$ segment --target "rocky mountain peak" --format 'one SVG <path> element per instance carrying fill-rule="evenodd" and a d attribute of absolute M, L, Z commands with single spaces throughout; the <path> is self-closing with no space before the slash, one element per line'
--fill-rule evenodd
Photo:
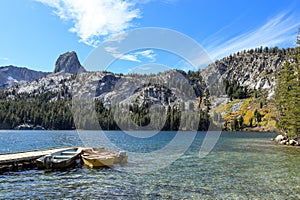
<path fill-rule="evenodd" d="M 76 52 L 72 51 L 71 52 L 67 52 L 59 56 L 59 57 L 56 62 L 55 66 L 54 73 L 59 73 L 59 72 L 63 73 L 67 73 L 74 74 L 84 72 L 86 71 L 83 66 L 82 67 L 78 59 Z"/>
<path fill-rule="evenodd" d="M 10 65 L 11 66 L 6 66 L 0 67 L 0 90 L 11 86 L 16 85 L 23 82 L 30 82 L 35 80 L 46 76 L 51 73 L 38 71 L 28 69 L 24 67 L 18 67 Z"/>
<path fill-rule="evenodd" d="M 275 47 L 268 51 L 259 49 L 259 48 L 237 53 L 216 61 L 205 68 L 201 72 L 202 75 L 207 85 L 210 86 L 214 84 L 214 82 L 219 81 L 226 79 L 232 82 L 238 83 L 242 86 L 245 86 L 252 89 L 263 90 L 267 90 L 267 91 L 271 97 L 274 93 L 275 85 L 275 72 L 280 69 L 281 69 L 285 61 L 290 59 L 291 55 L 295 53 L 295 48 L 283 49 L 279 49 Z"/>

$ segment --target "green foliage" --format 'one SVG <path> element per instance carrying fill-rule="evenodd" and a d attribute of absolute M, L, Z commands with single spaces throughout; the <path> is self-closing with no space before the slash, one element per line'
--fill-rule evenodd
<path fill-rule="evenodd" d="M 227 80 L 223 80 L 224 86 L 225 91 L 227 95 L 230 99 L 244 99 L 249 97 L 249 95 L 247 87 L 240 86 L 239 83 L 233 82 L 231 82 Z"/>
<path fill-rule="evenodd" d="M 149 107 L 148 103 L 144 103 L 140 106 L 139 106 L 136 104 L 131 105 L 129 106 L 129 110 L 131 113 L 131 118 L 134 122 L 136 124 L 139 126 L 147 126 L 150 122 Z"/>
<path fill-rule="evenodd" d="M 256 109 L 254 112 L 254 116 L 256 120 L 258 123 L 262 121 L 262 117 L 263 117 Z"/>
<path fill-rule="evenodd" d="M 204 81 L 199 71 L 186 73 L 183 71 L 176 71 L 183 75 L 187 79 L 178 80 L 177 76 L 172 76 L 168 82 L 167 86 L 160 86 L 160 82 L 165 80 L 153 79 L 150 85 L 144 85 L 143 87 L 153 86 L 155 88 L 159 88 L 166 94 L 170 96 L 172 92 L 170 88 L 176 87 L 185 92 L 187 96 L 196 96 L 200 103 L 203 95 L 203 102 L 207 109 L 201 110 L 199 106 L 194 106 L 193 102 L 186 106 L 184 101 L 180 106 L 171 105 L 164 107 L 163 111 L 155 111 L 152 117 L 149 112 L 150 107 L 147 102 L 140 105 L 136 103 L 129 105 L 116 105 L 104 106 L 100 99 L 95 99 L 95 109 L 97 118 L 100 126 L 103 130 L 118 130 L 122 128 L 130 130 L 136 127 L 148 128 L 152 130 L 207 130 L 210 124 L 210 120 L 209 109 L 210 111 L 209 91 L 205 89 L 205 94 L 202 94 L 205 87 Z M 62 130 L 73 129 L 94 129 L 96 125 L 89 121 L 89 117 L 83 117 L 91 115 L 91 113 L 82 113 L 73 116 L 71 110 L 71 94 L 64 82 L 76 79 L 76 75 L 72 75 L 69 79 L 63 79 L 58 82 L 54 79 L 50 79 L 50 85 L 59 84 L 61 90 L 57 92 L 46 92 L 45 85 L 41 85 L 41 87 L 29 93 L 17 94 L 17 85 L 15 88 L 0 92 L 0 129 L 12 129 L 21 124 L 25 123 L 29 123 L 35 126 L 40 125 L 48 129 Z M 195 123 L 194 119 L 200 117 L 200 122 Z M 148 127 L 150 123 L 154 126 Z M 75 128 L 74 120 L 77 126 Z M 40 81 L 36 80 L 37 84 Z M 82 110 L 78 109 L 79 113 Z M 75 116 L 79 119 L 74 119 Z M 148 76 L 142 75 L 146 78 Z M 136 74 L 135 76 L 141 76 Z"/>
<path fill-rule="evenodd" d="M 287 132 L 289 137 L 293 137 L 296 135 L 300 134 L 300 80 L 299 57 L 300 53 L 299 51 L 299 47 L 297 47 L 297 54 L 292 57 L 296 62 L 291 63 L 287 61 L 284 65 L 282 71 L 277 73 L 276 82 L 276 101 L 278 112 L 278 117 L 277 128 L 283 132 Z M 299 35 L 298 33 L 297 44 L 299 44 Z"/>
<path fill-rule="evenodd" d="M 40 125 L 48 129 L 58 129 L 63 130 L 74 129 L 74 125 L 72 115 L 69 109 L 68 105 L 69 105 L 68 101 L 64 100 L 55 101 L 51 102 L 46 102 L 40 99 L 26 99 L 22 98 L 17 100 L 11 100 L 7 101 L 2 99 L 0 105 L 0 128 L 5 129 L 12 129 L 21 124 L 25 123 L 29 123 L 35 126 Z"/>
<path fill-rule="evenodd" d="M 35 97 L 26 93 L 24 94 L 17 94 L 13 91 L 9 93 L 1 92 L 0 95 L 0 129 L 12 129 L 21 124 L 28 123 L 35 126 L 40 125 L 50 130 L 70 130 L 75 129 L 74 120 L 70 107 L 72 103 L 70 98 L 66 98 L 69 94 L 63 92 L 55 93 L 44 93 Z M 149 105 L 145 103 L 139 106 L 135 102 L 125 109 L 120 105 L 113 105 L 109 107 L 105 107 L 101 101 L 97 99 L 95 101 L 95 107 L 100 127 L 104 130 L 119 130 L 121 127 L 129 130 L 134 129 L 132 122 L 139 128 L 146 126 L 153 120 L 154 127 L 147 127 L 151 130 L 179 130 L 180 128 L 183 130 L 207 130 L 209 126 L 209 122 L 210 118 L 207 110 L 204 111 L 200 110 L 192 113 L 200 115 L 200 120 L 199 124 L 193 124 L 193 120 L 195 117 L 190 112 L 182 112 L 185 108 L 180 109 L 174 106 L 168 106 L 166 111 L 162 113 L 158 112 L 154 112 L 155 117 L 150 119 L 149 110 Z M 82 116 L 76 128 L 83 129 L 93 129 L 94 127 L 87 119 Z M 14 100 L 7 97 L 13 94 L 15 94 Z M 122 112 L 124 109 L 129 111 L 130 114 Z M 193 106 L 189 109 L 194 109 Z M 121 126 L 119 128 L 119 122 Z"/>
<path fill-rule="evenodd" d="M 238 131 L 243 129 L 244 127 L 244 119 L 241 115 L 240 117 L 236 117 L 232 120 L 230 124 L 231 126 L 231 131 Z"/>
<path fill-rule="evenodd" d="M 253 118 L 250 118 L 249 123 L 249 127 L 252 127 L 253 125 Z"/>
<path fill-rule="evenodd" d="M 244 125 L 244 120 L 242 116 L 240 116 L 239 121 L 238 119 L 240 129 L 242 129 Z"/>
<path fill-rule="evenodd" d="M 239 129 L 239 124 L 237 118 L 233 118 L 235 119 L 231 122 L 231 130 L 234 131 L 238 131 Z"/>

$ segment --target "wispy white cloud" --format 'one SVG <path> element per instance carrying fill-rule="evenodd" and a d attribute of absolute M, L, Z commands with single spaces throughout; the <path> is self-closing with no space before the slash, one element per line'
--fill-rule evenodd
<path fill-rule="evenodd" d="M 133 26 L 132 21 L 137 18 L 141 17 L 139 9 L 135 8 L 135 2 L 128 0 L 89 0 L 85 1 L 81 0 L 35 0 L 42 3 L 55 9 L 54 13 L 62 19 L 66 21 L 71 21 L 74 25 L 69 31 L 76 33 L 80 39 L 80 41 L 88 45 L 95 46 L 99 45 L 99 38 L 109 36 L 109 35 L 121 32 Z"/>
<path fill-rule="evenodd" d="M 103 48 L 114 57 L 118 59 L 124 60 L 141 63 L 142 61 L 142 59 L 149 59 L 151 63 L 152 62 L 155 62 L 156 58 L 155 60 L 156 55 L 153 50 L 150 49 L 142 51 L 138 51 L 133 53 L 125 54 L 120 53 L 116 47 L 112 47 L 108 46 L 108 47 Z"/>
<path fill-rule="evenodd" d="M 141 63 L 142 61 L 138 59 L 139 58 L 135 55 L 129 54 L 124 54 L 126 55 L 122 55 L 119 57 L 121 60 L 125 60 L 135 62 Z"/>
<path fill-rule="evenodd" d="M 109 35 L 108 37 L 104 38 L 104 42 L 107 43 L 114 42 L 121 43 L 128 35 L 128 33 L 123 31 L 124 32 Z"/>
<path fill-rule="evenodd" d="M 283 12 L 268 21 L 260 27 L 253 29 L 252 30 L 236 36 L 232 38 L 226 38 L 222 37 L 223 32 L 213 36 L 212 38 L 208 38 L 207 42 L 210 41 L 210 44 L 203 44 L 203 45 L 213 60 L 221 58 L 235 52 L 241 51 L 245 49 L 249 49 L 258 47 L 263 46 L 277 46 L 283 44 L 291 44 L 295 41 L 297 29 L 300 25 L 300 21 L 293 15 L 287 12 Z"/>
<path fill-rule="evenodd" d="M 114 58 L 124 60 L 135 62 L 139 62 L 139 63 L 141 62 L 137 57 L 136 55 L 128 54 L 123 54 L 119 52 L 117 47 L 111 47 L 109 46 L 104 48 L 105 50 L 106 51 L 111 54 Z"/>
<path fill-rule="evenodd" d="M 139 51 L 134 53 L 133 55 L 137 56 L 138 58 L 138 56 L 143 57 L 148 59 L 152 62 L 155 62 L 156 58 L 155 60 L 156 55 L 153 50 L 149 49 L 150 50 Z"/>

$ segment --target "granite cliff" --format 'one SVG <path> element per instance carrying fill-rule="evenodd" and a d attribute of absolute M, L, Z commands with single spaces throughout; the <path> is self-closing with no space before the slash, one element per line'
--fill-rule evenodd
<path fill-rule="evenodd" d="M 65 73 L 74 74 L 84 72 L 86 71 L 83 66 L 82 67 L 78 59 L 76 52 L 72 51 L 71 52 L 67 52 L 63 54 L 60 55 L 56 62 L 55 66 L 54 73 Z"/>
<path fill-rule="evenodd" d="M 246 51 L 240 52 L 234 54 L 216 61 L 205 68 L 201 72 L 202 75 L 206 83 L 210 86 L 216 81 L 221 81 L 224 79 L 228 80 L 232 82 L 236 82 L 243 86 L 254 89 L 261 90 L 267 90 L 269 97 L 274 95 L 275 83 L 275 77 L 276 71 L 281 69 L 284 63 L 288 59 L 290 59 L 290 55 L 295 54 L 295 48 L 285 49 L 279 49 L 275 47 L 270 49 L 266 48 L 265 49 L 259 48 Z"/>

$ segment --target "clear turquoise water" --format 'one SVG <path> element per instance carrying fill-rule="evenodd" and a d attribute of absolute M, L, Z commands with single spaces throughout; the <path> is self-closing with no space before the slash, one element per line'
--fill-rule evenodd
<path fill-rule="evenodd" d="M 221 137 L 212 152 L 204 158 L 200 159 L 198 155 L 205 133 L 199 132 L 190 148 L 181 158 L 165 168 L 144 174 L 130 173 L 124 171 L 120 168 L 116 169 L 90 169 L 83 167 L 65 171 L 46 172 L 42 170 L 32 170 L 20 172 L 12 172 L 0 175 L 0 199 L 45 199 L 56 198 L 73 199 L 133 199 L 300 199 L 300 149 L 276 145 L 269 140 L 276 134 L 266 133 L 222 133 Z M 75 131 L 0 131 L 0 153 L 4 153 L 67 146 L 83 145 Z M 121 132 L 112 131 L 107 133 L 108 138 L 115 143 L 128 151 L 143 152 L 150 152 L 161 148 L 174 138 L 175 132 L 164 132 L 147 139 L 139 139 L 131 137 Z M 130 167 L 136 163 L 131 163 L 129 156 L 129 163 L 122 168 Z M 162 165 L 165 160 L 161 160 Z"/>

